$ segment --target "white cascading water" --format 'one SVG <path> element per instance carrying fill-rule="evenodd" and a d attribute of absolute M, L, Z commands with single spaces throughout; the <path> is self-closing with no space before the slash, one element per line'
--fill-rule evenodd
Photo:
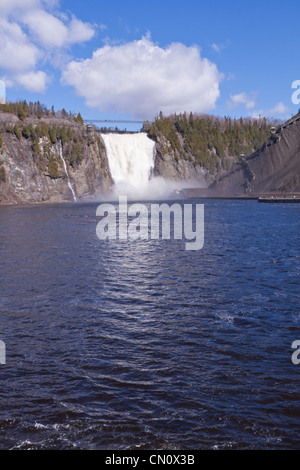
<path fill-rule="evenodd" d="M 73 196 L 73 200 L 76 202 L 77 200 L 75 192 L 73 188 L 70 180 L 68 171 L 65 159 L 64 160 L 62 149 L 62 145 L 60 141 L 59 151 L 60 155 L 60 157 L 62 160 L 64 168 L 67 178 L 68 187 L 69 187 L 71 191 Z"/>
<path fill-rule="evenodd" d="M 105 144 L 111 175 L 115 183 L 112 196 L 115 197 L 122 195 L 134 200 L 149 199 L 159 199 L 168 195 L 172 190 L 170 183 L 167 183 L 162 177 L 152 177 L 154 167 L 155 149 L 155 142 L 148 138 L 145 133 L 123 134 L 112 133 L 110 134 L 101 134 Z"/>
<path fill-rule="evenodd" d="M 129 134 L 101 134 L 106 148 L 110 171 L 115 184 L 114 193 L 131 197 L 138 198 L 142 197 L 146 191 L 148 186 L 151 173 L 154 167 L 154 151 L 155 143 L 143 133 Z"/>

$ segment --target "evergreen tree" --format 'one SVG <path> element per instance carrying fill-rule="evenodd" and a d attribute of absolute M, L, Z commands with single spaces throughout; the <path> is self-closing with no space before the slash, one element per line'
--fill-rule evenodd
<path fill-rule="evenodd" d="M 78 113 L 77 118 L 77 120 L 76 120 L 79 124 L 83 125 L 84 123 L 84 122 L 80 113 Z"/>

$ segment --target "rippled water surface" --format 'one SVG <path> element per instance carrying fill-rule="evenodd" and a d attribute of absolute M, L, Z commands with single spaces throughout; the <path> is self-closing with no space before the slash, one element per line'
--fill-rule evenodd
<path fill-rule="evenodd" d="M 96 204 L 77 204 L 0 207 L 0 339 L 6 342 L 6 365 L 0 365 L 0 449 L 155 449 L 298 448 L 300 440 L 300 367 L 291 362 L 291 343 L 300 338 L 299 275 L 299 255 L 300 207 L 296 204 L 260 204 L 256 201 L 218 200 L 192 201 L 205 204 L 205 244 L 201 251 L 185 251 L 182 240 L 134 241 L 100 241 L 96 236 Z"/>

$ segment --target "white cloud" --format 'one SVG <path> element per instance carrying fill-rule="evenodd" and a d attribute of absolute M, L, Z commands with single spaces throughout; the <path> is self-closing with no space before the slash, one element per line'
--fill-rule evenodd
<path fill-rule="evenodd" d="M 42 5 L 44 5 L 46 7 L 51 8 L 58 7 L 60 3 L 60 0 L 41 0 Z M 29 0 L 31 1 L 33 0 Z"/>
<path fill-rule="evenodd" d="M 279 115 L 285 115 L 288 113 L 289 109 L 284 103 L 280 102 L 279 102 L 273 108 L 268 111 L 267 111 L 266 115 L 269 116 L 275 117 Z"/>
<path fill-rule="evenodd" d="M 38 58 L 39 52 L 37 47 L 29 41 L 26 35 L 18 24 L 9 22 L 4 19 L 0 19 L 0 41 L 1 45 L 0 52 L 0 67 L 5 69 L 10 72 L 17 72 L 35 67 Z"/>
<path fill-rule="evenodd" d="M 57 11 L 53 13 L 51 9 L 60 5 L 58 0 L 0 0 L 0 72 L 2 76 L 6 80 L 7 86 L 19 85 L 30 91 L 43 92 L 49 80 L 44 72 L 38 69 L 42 63 L 50 62 L 54 67 L 59 62 L 53 57 L 65 57 L 69 46 L 90 40 L 95 33 L 95 27 L 63 12 Z"/>
<path fill-rule="evenodd" d="M 220 44 L 214 43 L 210 45 L 212 46 L 210 46 L 215 52 L 220 53 L 221 51 L 229 46 L 231 42 L 228 38 L 224 43 L 218 43 Z"/>
<path fill-rule="evenodd" d="M 17 83 L 22 86 L 29 91 L 35 92 L 39 92 L 41 93 L 45 91 L 49 80 L 45 72 L 41 71 L 32 72 L 26 73 L 25 73 L 18 76 L 16 78 Z"/>
<path fill-rule="evenodd" d="M 235 108 L 241 106 L 245 106 L 247 110 L 249 110 L 255 107 L 256 103 L 255 104 L 255 99 L 251 96 L 245 93 L 246 92 L 242 92 L 234 95 L 231 95 L 230 100 L 227 105 L 231 108 Z"/>
<path fill-rule="evenodd" d="M 278 118 L 279 116 L 283 118 L 287 118 L 288 116 L 289 108 L 281 102 L 278 102 L 274 107 L 268 110 L 265 110 L 261 109 L 253 112 L 252 115 L 253 118 L 258 118 L 264 116 L 270 118 Z"/>
<path fill-rule="evenodd" d="M 260 119 L 261 117 L 265 117 L 265 114 L 263 110 L 261 108 L 260 110 L 256 110 L 252 112 L 251 117 L 255 119 Z"/>
<path fill-rule="evenodd" d="M 212 49 L 219 53 L 220 53 L 223 48 L 223 46 L 221 45 L 219 45 L 215 43 L 214 42 L 211 46 Z"/>
<path fill-rule="evenodd" d="M 45 11 L 41 9 L 36 9 L 28 12 L 23 16 L 22 21 L 29 29 L 35 41 L 45 47 L 62 47 L 67 40 L 68 30 L 67 26 L 59 19 Z"/>
<path fill-rule="evenodd" d="M 0 12 L 3 14 L 7 14 L 14 13 L 26 10 L 31 9 L 37 6 L 40 2 L 39 0 L 1 0 L 0 5 Z"/>
<path fill-rule="evenodd" d="M 76 60 L 70 62 L 63 73 L 62 79 L 63 83 L 74 86 L 77 94 L 85 98 L 88 107 L 99 109 L 104 112 L 125 112 L 142 119 L 151 118 L 161 110 L 166 113 L 190 111 L 203 112 L 213 109 L 220 94 L 219 84 L 223 77 L 215 65 L 207 59 L 201 57 L 198 47 L 188 47 L 179 43 L 175 43 L 165 48 L 161 48 L 153 43 L 148 35 L 140 40 L 120 45 L 107 45 L 94 52 L 92 58 L 80 61 Z"/>
<path fill-rule="evenodd" d="M 35 9 L 28 12 L 22 17 L 22 21 L 29 29 L 36 42 L 47 48 L 61 48 L 72 44 L 84 42 L 91 39 L 94 36 L 95 32 L 94 28 L 89 24 L 83 22 L 75 17 L 73 17 L 69 23 L 65 23 L 59 18 L 41 9 Z"/>
<path fill-rule="evenodd" d="M 89 24 L 83 22 L 75 17 L 73 17 L 69 25 L 67 41 L 67 43 L 72 44 L 88 41 L 89 40 L 94 36 L 95 32 L 94 28 Z M 100 25 L 100 29 L 105 29 L 105 25 Z"/>

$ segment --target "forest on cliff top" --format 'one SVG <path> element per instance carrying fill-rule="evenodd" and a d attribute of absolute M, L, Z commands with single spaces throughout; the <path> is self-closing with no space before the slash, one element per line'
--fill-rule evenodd
<path fill-rule="evenodd" d="M 271 127 L 279 123 L 269 121 L 265 118 L 256 119 L 246 118 L 234 119 L 228 116 L 223 118 L 209 115 L 199 115 L 195 113 L 174 114 L 167 117 L 160 113 L 153 122 L 145 122 L 142 129 L 151 138 L 159 143 L 159 148 L 162 155 L 171 153 L 178 162 L 182 158 L 202 167 L 212 176 L 229 171 L 234 163 L 256 151 L 270 137 Z M 3 134 L 7 133 L 14 134 L 18 140 L 23 138 L 32 140 L 32 149 L 38 158 L 40 152 L 39 139 L 46 136 L 52 144 L 60 140 L 64 143 L 71 142 L 70 150 L 67 155 L 70 164 L 75 167 L 81 160 L 81 153 L 83 146 L 82 137 L 76 132 L 73 136 L 69 123 L 79 126 L 85 124 L 80 113 L 76 114 L 65 110 L 55 111 L 53 105 L 50 110 L 39 102 L 28 102 L 24 100 L 0 105 L 0 112 L 13 114 L 19 119 L 12 124 L 6 122 L 6 127 L 0 130 L 0 148 L 3 143 Z M 54 178 L 57 174 L 54 162 L 50 162 L 50 173 Z M 38 121 L 34 123 L 29 122 L 30 118 Z M 64 122 L 69 125 L 64 127 Z"/>
<path fill-rule="evenodd" d="M 162 143 L 162 154 L 172 151 L 176 159 L 187 159 L 202 167 L 210 173 L 229 170 L 233 164 L 240 159 L 249 156 L 259 148 L 271 136 L 271 127 L 278 125 L 277 121 L 270 122 L 265 118 L 254 119 L 248 118 L 233 119 L 225 116 L 224 118 L 208 115 L 199 115 L 192 113 L 175 114 L 165 117 L 161 112 L 154 122 L 144 124 L 144 130 L 148 132 L 149 136 L 155 140 L 160 140 Z M 164 147 L 163 142 L 171 144 Z"/>

